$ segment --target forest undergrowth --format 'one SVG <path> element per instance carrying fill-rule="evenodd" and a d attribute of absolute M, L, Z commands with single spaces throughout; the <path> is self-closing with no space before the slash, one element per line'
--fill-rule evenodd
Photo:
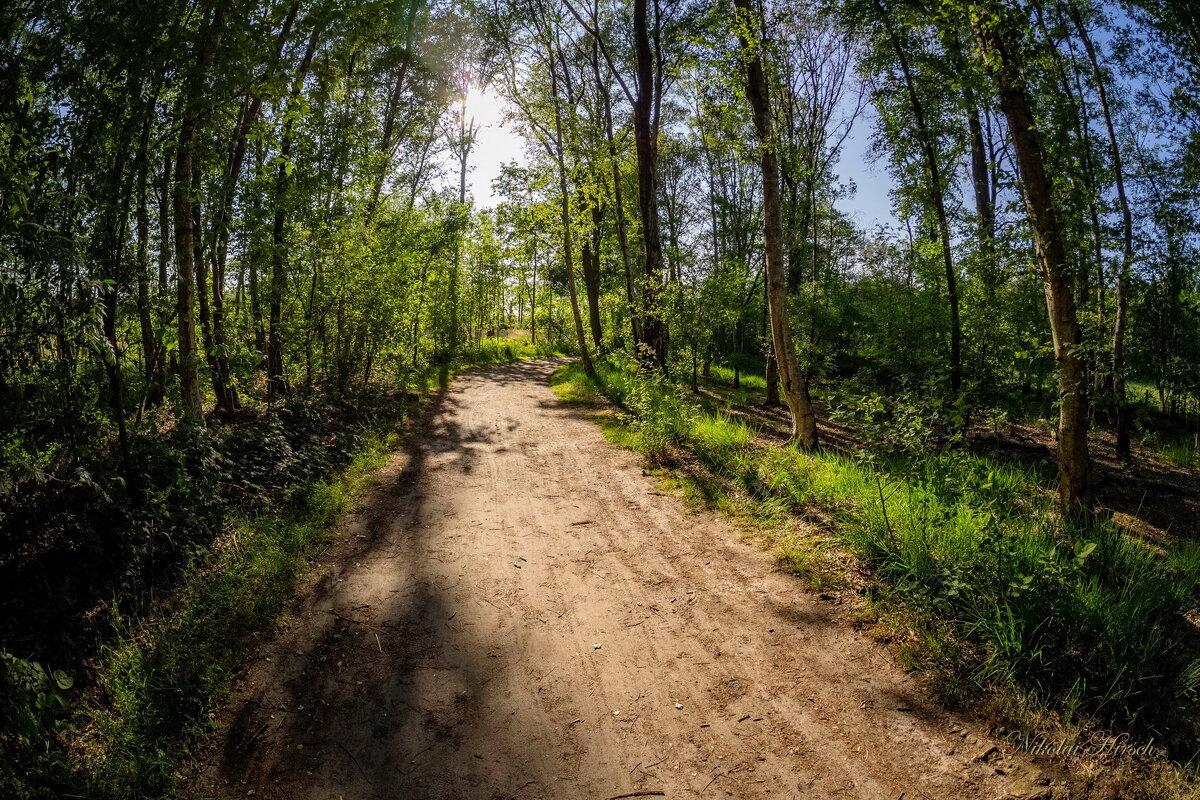
<path fill-rule="evenodd" d="M 1193 614 L 1200 582 L 1200 545 L 1186 540 L 1163 546 L 1144 541 L 1101 515 L 1082 521 L 1063 518 L 1041 468 L 1002 461 L 966 447 L 900 447 L 908 437 L 875 430 L 872 445 L 807 452 L 759 436 L 756 428 L 684 388 L 639 372 L 630 362 L 619 360 L 598 364 L 596 378 L 588 379 L 578 364 L 564 366 L 555 373 L 556 392 L 563 400 L 589 405 L 604 397 L 619 408 L 599 418 L 611 442 L 639 451 L 689 501 L 730 513 L 766 539 L 785 565 L 820 590 L 862 592 L 857 620 L 871 625 L 873 635 L 892 643 L 902 666 L 917 671 L 940 701 L 979 713 L 1001 729 L 1040 736 L 1070 748 L 1125 734 L 1156 761 L 1191 767 L 1197 724 L 1200 654 Z M 901 422 L 880 418 L 873 423 L 883 429 Z"/>
<path fill-rule="evenodd" d="M 56 645 L 36 661 L 2 653 L 0 665 L 13 702 L 0 753 L 0 782 L 18 798 L 130 798 L 174 796 L 188 753 L 214 729 L 216 705 L 229 690 L 252 649 L 270 632 L 311 560 L 328 540 L 330 527 L 370 487 L 375 473 L 401 444 L 403 424 L 426 395 L 446 386 L 457 372 L 469 367 L 556 354 L 554 347 L 521 340 L 483 339 L 453 361 L 410 376 L 403 387 L 375 387 L 355 403 L 311 397 L 249 412 L 237 420 L 183 432 L 158 441 L 160 460 L 142 463 L 148 478 L 157 470 L 161 488 L 154 501 L 172 513 L 153 512 L 145 525 L 114 502 L 105 509 L 102 494 L 88 507 L 61 506 L 61 514 L 102 513 L 126 519 L 126 527 L 106 530 L 108 538 L 125 543 L 120 563 L 113 562 L 104 606 L 87 608 L 82 602 L 93 594 L 58 594 L 53 623 L 61 628 Z M 31 559 L 22 568 L 49 583 L 57 578 L 46 570 L 95 567 L 95 556 L 84 549 L 43 561 Z M 21 512 L 49 514 L 48 505 L 24 510 L 19 501 L 41 502 L 38 496 L 17 494 L 6 524 Z M 155 539 L 172 542 L 175 561 L 153 560 Z"/>

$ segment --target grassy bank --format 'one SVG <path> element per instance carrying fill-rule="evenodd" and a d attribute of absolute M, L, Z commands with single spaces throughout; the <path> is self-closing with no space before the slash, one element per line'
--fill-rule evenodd
<path fill-rule="evenodd" d="M 606 423 L 610 438 L 664 465 L 680 467 L 687 492 L 716 506 L 734 507 L 768 524 L 784 515 L 820 521 L 821 537 L 795 537 L 795 526 L 761 525 L 791 566 L 819 583 L 862 583 L 879 632 L 897 641 L 903 662 L 920 670 L 944 701 L 987 705 L 1005 724 L 1054 730 L 1061 737 L 1091 731 L 1127 731 L 1185 761 L 1192 755 L 1200 688 L 1200 651 L 1189 615 L 1195 608 L 1200 584 L 1200 548 L 1191 542 L 1161 546 L 1138 539 L 1104 520 L 1072 525 L 1059 515 L 1038 471 L 1002 462 L 962 449 L 907 456 L 802 452 L 792 447 L 763 444 L 749 425 L 719 411 L 707 410 L 686 390 L 636 375 L 628 366 L 605 364 L 590 381 L 574 363 L 556 372 L 556 391 L 566 400 L 586 403 L 602 394 L 622 409 Z M 843 558 L 821 558 L 822 548 L 836 549 Z"/>
<path fill-rule="evenodd" d="M 136 614 L 115 606 L 92 624 L 111 628 L 92 662 L 70 670 L 79 678 L 4 654 L 4 753 L 0 755 L 0 795 L 8 798 L 158 798 L 174 796 L 187 755 L 213 730 L 215 707 L 228 692 L 249 653 L 276 622 L 311 559 L 325 545 L 331 524 L 357 501 L 373 480 L 374 473 L 400 445 L 402 421 L 422 395 L 446 385 L 456 372 L 468 367 L 552 355 L 552 348 L 511 340 L 485 340 L 454 364 L 437 367 L 413 378 L 395 397 L 395 412 L 363 421 L 354 432 L 353 444 L 338 465 L 252 502 L 230 503 L 224 512 L 221 534 L 211 545 L 196 549 L 153 604 Z"/>

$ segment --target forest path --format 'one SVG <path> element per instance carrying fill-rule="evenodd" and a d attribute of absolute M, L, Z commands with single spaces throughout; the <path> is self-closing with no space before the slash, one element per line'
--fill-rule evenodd
<path fill-rule="evenodd" d="M 971 732 L 971 725 L 929 703 L 885 650 L 840 620 L 837 605 L 824 602 L 713 513 L 690 513 L 641 471 L 638 455 L 608 444 L 586 411 L 557 402 L 547 378 L 560 361 L 541 359 L 469 372 L 428 400 L 406 445 L 356 514 L 347 519 L 281 632 L 267 643 L 228 708 L 221 737 L 191 787 L 195 796 L 369 800 L 555 798 L 608 800 L 617 796 L 823 798 L 992 798 L 1029 795 L 1034 772 L 1020 757 Z"/>

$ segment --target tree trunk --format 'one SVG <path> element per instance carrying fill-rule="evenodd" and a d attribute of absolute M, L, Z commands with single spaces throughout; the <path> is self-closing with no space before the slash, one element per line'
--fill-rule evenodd
<path fill-rule="evenodd" d="M 198 198 L 202 195 L 202 189 L 199 165 L 193 161 L 193 175 L 192 179 L 193 191 L 192 213 L 193 219 L 193 261 L 196 272 L 195 279 L 202 341 L 216 402 L 215 410 L 218 414 L 225 415 L 232 411 L 225 383 L 220 379 L 221 371 L 217 362 L 217 351 L 213 335 L 212 314 L 208 291 L 209 276 L 208 265 L 203 244 L 203 236 L 199 235 L 203 228 L 202 204 Z"/>
<path fill-rule="evenodd" d="M 272 266 L 269 290 L 269 312 L 267 342 L 267 367 L 268 401 L 273 402 L 285 389 L 285 382 L 282 347 L 282 303 L 286 280 L 285 226 L 286 222 L 291 149 L 296 106 L 313 59 L 320 30 L 319 26 L 311 33 L 286 105 L 285 118 L 281 135 L 280 156 L 275 187 L 275 209 L 272 230 Z"/>
<path fill-rule="evenodd" d="M 125 175 L 128 151 L 124 144 L 132 120 L 128 120 L 119 139 L 121 143 L 109 175 L 109 203 L 101 212 L 102 226 L 103 258 L 108 262 L 103 290 L 102 325 L 106 346 L 101 352 L 109 383 L 109 401 L 117 431 L 117 443 L 120 472 L 125 482 L 127 495 L 134 507 L 140 506 L 141 494 L 138 488 L 138 476 L 132 464 L 125 405 L 125 385 L 121 362 L 121 349 L 118 333 L 118 301 L 124 278 L 122 269 L 128 212 L 132 187 L 132 176 Z"/>
<path fill-rule="evenodd" d="M 587 344 L 578 296 L 573 257 L 570 204 L 570 196 L 564 152 L 561 115 L 557 90 L 557 81 L 554 70 L 551 70 L 551 79 L 554 102 L 555 131 L 558 156 L 558 163 L 560 198 L 560 221 L 562 225 L 564 266 L 567 274 L 569 298 L 571 305 L 577 344 L 585 372 L 589 377 L 595 375 L 595 370 Z"/>
<path fill-rule="evenodd" d="M 192 205 L 193 161 L 196 129 L 202 109 L 206 73 L 216 46 L 216 38 L 223 21 L 223 11 L 219 8 L 213 12 L 212 20 L 205 23 L 199 35 L 196 50 L 196 64 L 183 105 L 175 160 L 173 200 L 177 293 L 178 358 L 181 394 L 181 410 L 185 420 L 202 423 L 202 402 L 198 368 L 199 354 L 196 340 L 194 239 L 196 235 Z"/>
<path fill-rule="evenodd" d="M 764 280 L 764 332 L 766 341 L 765 354 L 765 404 L 769 406 L 776 406 L 780 404 L 779 389 L 779 375 L 774 353 L 769 311 L 770 301 L 768 283 Z"/>
<path fill-rule="evenodd" d="M 537 341 L 537 256 L 538 252 L 536 235 L 532 240 L 531 255 L 530 309 L 530 320 L 531 344 L 536 345 Z"/>
<path fill-rule="evenodd" d="M 136 242 L 137 306 L 143 362 L 142 375 L 146 385 L 145 399 L 150 388 L 155 385 L 156 365 L 158 358 L 158 348 L 154 330 L 151 309 L 149 247 L 148 177 L 149 165 L 148 140 L 152 115 L 148 114 L 143 131 L 137 170 Z M 143 405 L 139 403 L 139 415 Z"/>
<path fill-rule="evenodd" d="M 1079 353 L 1081 337 L 1068 269 L 1065 243 L 1053 197 L 1052 184 L 1045 167 L 1045 155 L 1019 66 L 1001 32 L 1001 19 L 992 4 L 974 3 L 971 25 L 980 50 L 998 91 L 1001 107 L 1009 125 L 1044 287 L 1055 357 L 1060 399 L 1058 434 L 1058 469 L 1060 502 L 1068 513 L 1089 512 L 1093 506 L 1087 436 L 1088 404 L 1085 368 Z"/>
<path fill-rule="evenodd" d="M 759 141 L 763 191 L 763 205 L 767 295 L 773 344 L 781 382 L 792 420 L 791 436 L 804 448 L 811 449 L 817 445 L 817 428 L 806 379 L 799 369 L 788 318 L 783 251 L 783 236 L 779 173 L 772 130 L 772 115 L 767 81 L 758 44 L 750 41 L 742 26 L 757 26 L 751 0 L 734 0 L 735 9 L 741 20 L 739 37 L 746 64 L 746 80 L 747 92 Z"/>
<path fill-rule="evenodd" d="M 664 268 L 658 212 L 657 149 L 657 131 L 654 123 L 655 91 L 654 68 L 648 17 L 648 0 L 634 0 L 634 30 L 637 88 L 633 104 L 633 124 L 638 167 L 639 209 L 642 222 L 643 255 L 642 322 L 644 351 L 640 353 L 642 362 L 665 373 L 667 369 L 666 337 L 660 298 Z"/>
<path fill-rule="evenodd" d="M 224 286 L 230 235 L 230 222 L 239 178 L 245 160 L 248 136 L 259 119 L 265 100 L 264 84 L 275 70 L 298 12 L 300 3 L 292 3 L 276 39 L 272 60 L 259 76 L 258 85 L 246 98 L 241 109 L 230 147 L 218 204 L 213 213 L 212 236 L 211 240 L 212 296 L 211 327 L 212 349 L 210 360 L 219 410 L 231 413 L 241 405 L 232 383 L 225 329 Z"/>
<path fill-rule="evenodd" d="M 990 179 L 987 157 L 985 150 L 983 132 L 978 110 L 973 99 L 969 99 L 967 110 L 967 117 L 971 151 L 971 173 L 975 199 L 978 233 L 981 259 L 983 263 L 984 283 L 989 295 L 989 299 L 993 297 L 999 281 L 995 251 L 995 218 L 994 207 L 991 196 Z"/>
<path fill-rule="evenodd" d="M 597 53 L 598 43 L 593 41 L 593 68 L 601 101 L 606 139 L 612 174 L 616 231 L 622 261 L 627 301 L 630 315 L 631 331 L 635 353 L 641 340 L 641 317 L 638 310 L 626 223 L 621 173 L 618 153 L 614 134 L 611 107 L 611 99 L 606 85 L 602 85 Z"/>
<path fill-rule="evenodd" d="M 582 254 L 584 280 L 588 303 L 590 329 L 593 345 L 598 356 L 602 356 L 604 344 L 600 312 L 600 230 L 602 222 L 602 211 L 594 202 L 591 209 L 592 226 L 589 236 L 584 239 Z"/>
<path fill-rule="evenodd" d="M 1124 344 L 1127 324 L 1128 288 L 1134 257 L 1132 215 L 1125 188 L 1122 158 L 1108 99 L 1106 84 L 1093 43 L 1076 8 L 1067 3 L 1068 11 L 1087 53 L 1093 71 L 1099 102 L 1109 144 L 1117 196 L 1122 218 L 1122 260 L 1116 283 L 1116 308 L 1112 344 L 1112 392 L 1116 421 L 1116 457 L 1127 461 L 1131 455 L 1131 417 L 1125 386 Z"/>

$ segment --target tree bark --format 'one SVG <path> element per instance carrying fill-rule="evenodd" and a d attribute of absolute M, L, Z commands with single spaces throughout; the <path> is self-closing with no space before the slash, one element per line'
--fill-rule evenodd
<path fill-rule="evenodd" d="M 971 151 L 971 172 L 976 208 L 980 253 L 984 266 L 984 285 L 993 295 L 998 282 L 995 248 L 995 220 L 994 205 L 991 198 L 990 177 L 982 127 L 978 111 L 973 98 L 968 98 L 967 113 L 968 128 Z"/>
<path fill-rule="evenodd" d="M 785 274 L 783 260 L 783 236 L 779 173 L 774 140 L 769 92 L 758 43 L 750 39 L 750 32 L 759 29 L 750 0 L 734 0 L 734 7 L 740 19 L 738 27 L 741 46 L 746 63 L 746 79 L 747 93 L 759 141 L 763 191 L 763 207 L 767 294 L 773 343 L 780 380 L 792 420 L 791 436 L 804 448 L 811 449 L 817 445 L 816 421 L 809 394 L 807 382 L 798 365 L 787 309 Z"/>
<path fill-rule="evenodd" d="M 158 358 L 158 348 L 152 320 L 150 287 L 149 239 L 148 184 L 149 160 L 148 143 L 152 113 L 147 113 L 139 149 L 137 183 L 136 230 L 137 307 L 143 362 L 142 375 L 148 391 L 155 383 L 156 365 Z M 139 414 L 142 407 L 139 403 Z"/>
<path fill-rule="evenodd" d="M 224 286 L 231 227 L 230 222 L 239 179 L 246 156 L 248 136 L 261 115 L 261 110 L 265 102 L 265 84 L 277 66 L 299 10 L 299 3 L 292 3 L 276 38 L 271 61 L 263 70 L 257 80 L 257 85 L 244 100 L 232 138 L 219 199 L 213 214 L 211 248 L 212 291 L 211 328 L 212 349 L 210 361 L 214 386 L 218 401 L 218 410 L 228 413 L 234 412 L 241 404 L 232 382 L 225 329 Z"/>
<path fill-rule="evenodd" d="M 204 237 L 198 234 L 203 230 L 202 204 L 199 199 L 202 195 L 202 186 L 199 165 L 193 162 L 192 192 L 193 196 L 192 208 L 193 224 L 193 262 L 196 270 L 195 283 L 199 314 L 199 321 L 203 347 L 215 398 L 215 411 L 220 415 L 229 414 L 232 410 L 226 384 L 222 379 L 213 333 L 212 308 L 208 292 L 209 288 L 209 278 L 208 263 L 204 247 Z"/>
<path fill-rule="evenodd" d="M 1109 144 L 1117 196 L 1122 218 L 1122 260 L 1116 283 L 1116 307 L 1112 343 L 1112 396 L 1116 419 L 1116 457 L 1127 461 L 1131 455 L 1131 416 L 1126 394 L 1124 354 L 1128 307 L 1128 288 L 1134 257 L 1132 216 L 1125 188 L 1122 156 L 1113 121 L 1105 81 L 1093 43 L 1076 8 L 1068 2 L 1068 12 L 1087 53 L 1092 68 L 1099 102 Z"/>
<path fill-rule="evenodd" d="M 614 212 L 619 250 L 621 254 L 627 301 L 630 315 L 631 334 L 635 353 L 641 340 L 641 318 L 638 310 L 626 223 L 621 172 L 612 119 L 611 100 L 607 85 L 602 82 L 598 53 L 599 43 L 594 40 L 592 58 L 593 70 L 600 101 L 613 183 Z"/>
<path fill-rule="evenodd" d="M 999 94 L 1001 108 L 1007 120 L 1012 139 L 1043 284 L 1052 336 L 1060 398 L 1058 433 L 1058 469 L 1060 502 L 1068 513 L 1090 512 L 1093 504 L 1087 434 L 1088 420 L 1088 400 L 1085 366 L 1080 356 L 1081 336 L 1068 268 L 1065 242 L 1053 196 L 1052 183 L 1046 171 L 1044 150 L 1019 66 L 1001 30 L 1002 20 L 991 3 L 971 3 L 971 27 Z"/>
<path fill-rule="evenodd" d="M 590 377 L 596 374 L 587 343 L 579 301 L 573 261 L 570 203 L 570 194 L 568 182 L 562 115 L 558 90 L 557 70 L 553 63 L 555 56 L 552 50 L 550 72 L 552 97 L 554 113 L 554 134 L 559 178 L 560 200 L 560 221 L 562 228 L 562 241 L 564 265 L 567 274 L 569 298 L 571 305 L 577 344 L 585 373 Z"/>
<path fill-rule="evenodd" d="M 666 334 L 660 301 L 664 267 L 658 211 L 657 150 L 657 131 L 654 123 L 655 95 L 656 85 L 648 16 L 648 0 L 634 0 L 634 34 L 636 69 L 636 93 L 633 103 L 633 123 L 638 170 L 639 208 L 642 224 L 643 261 L 642 324 L 643 348 L 640 352 L 642 363 L 665 373 L 667 368 Z"/>
<path fill-rule="evenodd" d="M 765 368 L 764 372 L 765 384 L 765 404 L 769 406 L 776 406 L 780 404 L 779 389 L 779 375 L 774 353 L 773 336 L 770 326 L 770 309 L 769 284 L 764 280 L 764 332 L 766 340 L 765 355 Z"/>
<path fill-rule="evenodd" d="M 593 345 L 598 356 L 603 356 L 603 347 L 604 343 L 600 312 L 600 233 L 603 217 L 603 213 L 598 204 L 594 201 L 591 208 L 592 226 L 588 236 L 584 240 L 582 251 L 583 274 L 588 304 L 590 331 Z"/>
<path fill-rule="evenodd" d="M 199 35 L 196 50 L 196 64 L 183 107 L 175 160 L 173 200 L 177 293 L 178 355 L 181 395 L 181 412 L 186 421 L 202 423 L 202 401 L 198 370 L 199 354 L 196 340 L 194 238 L 197 234 L 194 228 L 192 188 L 193 161 L 196 131 L 202 109 L 204 84 L 223 19 L 223 9 L 217 8 L 209 21 L 205 23 Z"/>
<path fill-rule="evenodd" d="M 285 226 L 287 213 L 287 194 L 295 108 L 313 59 L 320 29 L 316 27 L 310 36 L 286 105 L 285 118 L 281 135 L 280 157 L 275 186 L 275 209 L 272 230 L 272 266 L 269 290 L 269 310 L 267 344 L 267 378 L 269 403 L 275 401 L 286 388 L 282 349 L 282 303 L 286 280 Z"/>

